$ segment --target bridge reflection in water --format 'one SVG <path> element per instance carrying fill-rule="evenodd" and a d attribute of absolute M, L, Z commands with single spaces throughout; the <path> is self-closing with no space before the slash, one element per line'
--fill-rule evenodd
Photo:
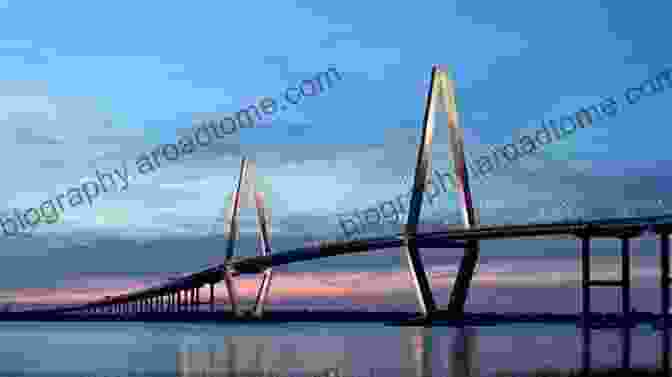
<path fill-rule="evenodd" d="M 184 344 L 177 354 L 176 377 L 239 376 L 390 376 L 426 377 L 431 376 L 476 377 L 481 376 L 536 376 L 549 374 L 554 376 L 595 375 L 604 370 L 605 362 L 598 369 L 592 362 L 593 338 L 588 328 L 580 328 L 578 332 L 582 344 L 577 348 L 553 347 L 563 355 L 561 364 L 569 362 L 575 365 L 563 369 L 551 368 L 551 364 L 540 360 L 559 359 L 552 355 L 546 355 L 527 348 L 527 357 L 515 351 L 518 347 L 503 348 L 497 352 L 499 360 L 493 360 L 491 351 L 482 354 L 477 328 L 471 327 L 461 327 L 454 329 L 453 335 L 446 339 L 445 331 L 429 327 L 399 327 L 399 336 L 388 339 L 399 339 L 398 353 L 390 352 L 389 344 L 385 345 L 384 356 L 376 349 L 371 349 L 363 354 L 361 344 L 356 344 L 359 337 L 324 335 L 315 338 L 321 346 L 306 350 L 308 342 L 292 340 L 272 339 L 267 336 L 229 336 L 225 338 L 224 349 L 215 350 L 212 344 L 208 351 L 198 351 L 199 344 Z M 631 363 L 633 329 L 627 328 L 608 329 L 619 334 L 620 342 L 620 361 L 618 355 L 605 365 L 625 374 L 634 373 Z M 660 375 L 669 375 L 669 353 L 660 352 L 656 366 Z M 660 340 L 669 342 L 669 331 L 660 331 Z M 515 370 L 510 370 L 514 360 L 523 360 Z M 481 338 L 497 341 L 495 337 L 482 334 Z M 384 362 L 384 367 L 372 360 L 377 357 Z M 488 362 L 488 367 L 481 367 L 481 359 Z M 439 347 L 448 340 L 448 349 Z M 648 370 L 652 374 L 654 365 Z M 606 352 L 610 356 L 616 353 Z"/>
<path fill-rule="evenodd" d="M 295 344 L 285 342 L 281 343 L 269 342 L 269 338 L 264 336 L 226 336 L 224 351 L 210 350 L 206 352 L 192 351 L 198 346 L 194 345 L 183 345 L 183 350 L 177 353 L 177 370 L 176 376 L 182 377 L 203 376 L 223 376 L 227 375 L 244 376 L 290 376 L 317 375 L 352 376 L 350 354 L 344 337 L 328 337 L 332 352 L 302 352 L 300 357 Z"/>
<path fill-rule="evenodd" d="M 322 344 L 328 344 L 329 351 L 298 352 L 294 344 L 280 344 L 269 342 L 269 338 L 264 336 L 227 336 L 224 351 L 193 352 L 197 345 L 184 345 L 183 350 L 177 353 L 177 377 L 205 376 L 222 376 L 230 374 L 238 376 L 356 376 L 357 370 L 367 369 L 369 376 L 400 376 L 419 377 L 432 375 L 432 346 L 433 340 L 431 328 L 415 327 L 401 327 L 400 334 L 399 354 L 385 355 L 388 362 L 385 368 L 354 368 L 353 349 L 361 348 L 351 343 L 358 337 L 346 336 L 342 337 L 327 336 Z M 454 355 L 449 363 L 454 366 L 459 376 L 476 376 L 473 365 L 469 365 L 475 358 L 475 329 L 460 329 L 456 341 Z M 369 351 L 375 354 L 375 348 Z"/>

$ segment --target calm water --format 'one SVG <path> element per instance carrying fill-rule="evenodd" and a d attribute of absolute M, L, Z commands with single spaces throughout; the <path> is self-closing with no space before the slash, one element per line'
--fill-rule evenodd
<path fill-rule="evenodd" d="M 148 324 L 115 322 L 103 323 L 0 323 L 0 376 L 182 376 L 189 372 L 194 376 L 210 376 L 227 371 L 250 371 L 259 376 L 327 375 L 329 368 L 342 376 L 422 376 L 464 376 L 464 370 L 471 370 L 472 375 L 490 375 L 499 370 L 523 371 L 542 367 L 565 368 L 580 368 L 582 340 L 580 330 L 571 325 L 524 325 L 470 328 L 402 328 L 352 324 L 331 324 L 327 326 L 311 324 L 237 326 L 206 324 Z M 661 339 L 650 327 L 642 326 L 632 332 L 632 365 L 655 366 L 660 357 Z M 593 332 L 592 358 L 594 366 L 620 366 L 621 340 L 618 329 Z"/>

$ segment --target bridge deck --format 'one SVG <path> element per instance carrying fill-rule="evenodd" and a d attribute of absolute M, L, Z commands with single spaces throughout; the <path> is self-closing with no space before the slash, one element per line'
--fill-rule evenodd
<path fill-rule="evenodd" d="M 228 262 L 209 267 L 203 270 L 168 282 L 160 285 L 131 293 L 82 305 L 49 310 L 43 310 L 39 312 L 61 312 L 76 311 L 166 294 L 177 290 L 199 288 L 207 284 L 214 284 L 222 280 L 224 271 L 228 269 L 234 276 L 242 274 L 256 274 L 262 272 L 267 268 L 328 257 L 399 247 L 405 243 L 407 239 L 415 241 L 420 248 L 463 248 L 468 240 L 514 239 L 559 236 L 601 238 L 630 238 L 640 236 L 644 233 L 672 233 L 672 215 L 648 217 L 604 219 L 585 222 L 565 222 L 538 224 L 495 226 L 482 226 L 466 230 L 458 230 L 436 231 L 427 233 L 407 234 L 400 233 L 392 236 L 348 241 L 322 241 L 318 247 L 304 247 L 263 256 L 233 258 Z"/>

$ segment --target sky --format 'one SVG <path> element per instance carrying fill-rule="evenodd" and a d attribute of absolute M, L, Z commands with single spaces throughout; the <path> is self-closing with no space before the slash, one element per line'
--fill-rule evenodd
<path fill-rule="evenodd" d="M 225 255 L 222 215 L 238 176 L 241 157 L 252 159 L 272 203 L 273 250 L 279 251 L 301 246 L 308 240 L 343 238 L 337 215 L 363 209 L 408 191 L 415 163 L 431 69 L 437 63 L 448 69 L 455 82 L 460 126 L 464 129 L 466 154 L 474 156 L 539 129 L 542 120 L 554 119 L 613 97 L 618 104 L 617 115 L 582 130 L 473 184 L 473 193 L 484 221 L 492 224 L 556 220 L 574 216 L 595 217 L 666 213 L 672 198 L 667 192 L 670 162 L 665 142 L 672 133 L 667 125 L 672 87 L 628 105 L 623 93 L 670 67 L 661 31 L 671 4 L 616 4 L 603 1 L 526 5 L 443 2 L 357 3 L 356 12 L 349 4 L 283 0 L 265 4 L 210 2 L 158 5 L 123 1 L 106 4 L 85 2 L 49 3 L 8 0 L 0 3 L 0 117 L 5 177 L 0 188 L 6 212 L 26 210 L 104 173 L 128 172 L 125 189 L 120 184 L 76 208 L 66 208 L 56 224 L 40 224 L 25 235 L 0 238 L 0 300 L 24 303 L 70 303 L 123 292 L 223 261 Z M 364 302 L 384 301 L 394 280 L 413 302 L 408 276 L 397 249 L 365 255 L 333 258 L 280 268 L 271 293 L 274 298 L 322 300 L 357 297 Z M 326 90 L 260 122 L 256 128 L 244 128 L 144 175 L 137 170 L 139 156 L 191 134 L 199 119 L 220 119 L 267 97 L 274 97 L 332 67 L 343 77 Z M 544 285 L 506 269 L 512 256 L 524 259 L 537 271 L 559 272 L 558 268 L 536 258 L 552 251 L 570 261 L 575 259 L 574 243 L 501 242 L 484 243 L 479 281 L 522 286 Z M 441 192 L 435 204 L 423 206 L 422 222 L 457 223 L 455 193 Z M 430 250 L 424 253 L 433 272 L 454 271 L 459 256 L 452 250 Z M 448 170 L 446 126 L 435 129 L 432 169 Z M 241 211 L 241 256 L 254 254 L 254 212 Z M 431 279 L 437 287 L 449 287 L 451 276 Z M 564 283 L 574 281 L 574 267 L 565 267 Z M 376 230 L 372 235 L 391 234 L 398 225 Z M 248 289 L 253 297 L 255 279 L 239 283 Z M 372 283 L 354 290 L 351 285 L 364 279 Z"/>

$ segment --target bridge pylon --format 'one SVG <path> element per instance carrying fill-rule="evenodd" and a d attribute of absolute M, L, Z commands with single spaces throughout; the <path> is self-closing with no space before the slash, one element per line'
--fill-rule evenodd
<path fill-rule="evenodd" d="M 460 199 L 462 218 L 467 229 L 478 225 L 478 216 L 473 205 L 464 153 L 464 141 L 463 130 L 459 127 L 453 82 L 446 71 L 434 66 L 432 70 L 431 79 L 425 110 L 421 141 L 418 151 L 414 182 L 409 208 L 408 217 L 405 231 L 408 236 L 402 249 L 408 261 L 411 278 L 414 283 L 421 312 L 427 318 L 437 309 L 414 235 L 417 231 L 424 192 L 431 188 L 431 147 L 437 106 L 448 114 L 449 144 L 453 165 L 455 188 Z M 479 242 L 475 240 L 468 242 L 452 292 L 448 310 L 456 314 L 463 313 L 470 283 L 477 265 L 479 250 Z"/>
<path fill-rule="evenodd" d="M 236 192 L 232 197 L 231 205 L 227 210 L 227 222 L 228 228 L 226 261 L 230 262 L 234 257 L 235 245 L 240 238 L 239 219 L 239 211 L 241 207 L 255 207 L 257 211 L 257 250 L 259 255 L 263 256 L 271 254 L 270 228 L 271 212 L 266 209 L 264 193 L 256 190 L 256 168 L 254 162 L 243 157 L 241 161 L 241 168 Z M 270 286 L 272 278 L 272 267 L 264 270 L 252 313 L 255 317 L 259 318 L 263 317 L 264 306 L 270 293 Z M 244 316 L 239 307 L 239 298 L 233 277 L 234 272 L 226 269 L 224 273 L 224 278 L 234 314 L 239 317 Z"/>

